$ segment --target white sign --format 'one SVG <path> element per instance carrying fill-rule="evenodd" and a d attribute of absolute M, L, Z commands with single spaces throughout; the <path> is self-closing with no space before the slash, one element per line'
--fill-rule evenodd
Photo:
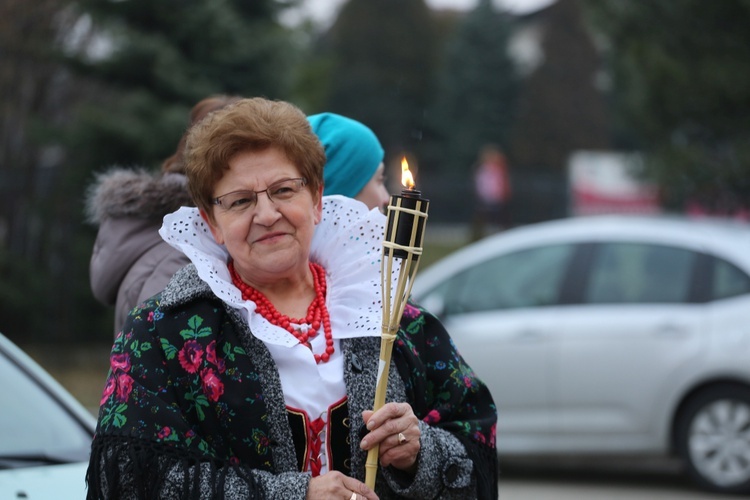
<path fill-rule="evenodd" d="M 640 156 L 636 154 L 590 151 L 577 151 L 570 155 L 568 162 L 568 173 L 570 189 L 570 215 L 586 215 L 616 213 L 631 213 L 651 214 L 661 212 L 657 186 L 639 178 L 639 174 L 643 167 Z"/>

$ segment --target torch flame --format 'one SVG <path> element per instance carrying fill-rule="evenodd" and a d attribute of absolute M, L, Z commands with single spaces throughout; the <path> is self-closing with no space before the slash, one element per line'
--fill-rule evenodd
<path fill-rule="evenodd" d="M 403 157 L 401 162 L 402 170 L 402 179 L 401 184 L 407 189 L 413 189 L 415 185 L 414 179 L 409 169 L 408 163 L 406 157 Z"/>

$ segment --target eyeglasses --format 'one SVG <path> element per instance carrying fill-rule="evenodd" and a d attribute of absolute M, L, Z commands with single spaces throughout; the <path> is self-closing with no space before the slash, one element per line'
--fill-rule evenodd
<path fill-rule="evenodd" d="M 257 191 L 247 190 L 239 190 L 222 195 L 213 199 L 212 203 L 219 206 L 226 211 L 235 212 L 240 212 L 253 207 L 257 204 L 258 195 L 262 193 L 266 193 L 270 201 L 274 203 L 286 201 L 290 200 L 300 192 L 307 183 L 306 178 L 293 178 L 279 181 L 271 184 L 264 190 Z"/>

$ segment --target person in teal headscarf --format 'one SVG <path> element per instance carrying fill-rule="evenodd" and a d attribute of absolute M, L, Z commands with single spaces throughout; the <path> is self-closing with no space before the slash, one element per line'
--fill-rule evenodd
<path fill-rule="evenodd" d="M 362 201 L 371 209 L 377 208 L 382 211 L 389 201 L 389 194 L 385 186 L 384 151 L 377 137 L 370 128 L 358 121 L 333 113 L 329 112 L 308 116 L 308 120 L 324 147 L 326 156 L 326 163 L 324 169 L 324 195 L 342 195 Z"/>

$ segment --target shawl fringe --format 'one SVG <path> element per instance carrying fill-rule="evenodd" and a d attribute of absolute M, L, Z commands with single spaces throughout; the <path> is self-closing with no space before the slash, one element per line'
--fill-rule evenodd
<path fill-rule="evenodd" d="M 469 457 L 472 461 L 474 465 L 474 471 L 476 480 L 477 494 L 477 499 L 498 499 L 498 482 L 499 478 L 498 463 L 496 449 L 492 447 L 488 447 L 459 434 L 454 434 L 463 444 Z"/>
<path fill-rule="evenodd" d="M 220 460 L 210 460 L 203 455 L 169 445 L 126 436 L 99 436 L 92 445 L 90 463 L 86 476 L 87 500 L 112 499 L 154 499 L 159 498 L 199 500 L 203 498 L 234 498 L 238 492 L 238 484 L 249 498 L 262 498 L 261 489 L 256 480 L 247 470 Z"/>

